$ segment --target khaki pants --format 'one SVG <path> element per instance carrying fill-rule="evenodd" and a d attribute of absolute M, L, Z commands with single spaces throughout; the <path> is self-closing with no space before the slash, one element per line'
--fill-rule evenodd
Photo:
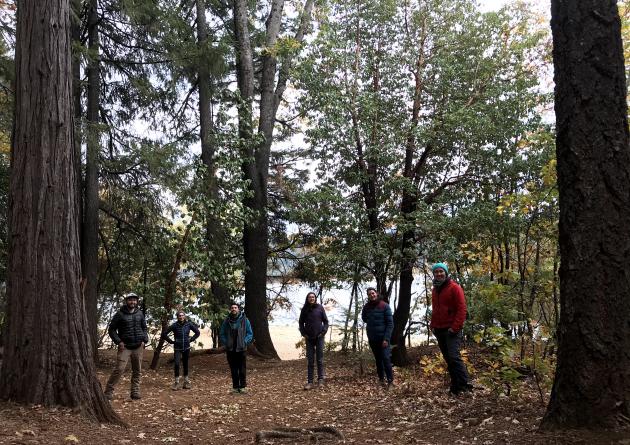
<path fill-rule="evenodd" d="M 131 385 L 131 396 L 140 396 L 140 390 L 141 368 L 144 348 L 143 347 L 139 347 L 132 350 L 127 348 L 120 350 L 119 348 L 117 355 L 117 363 L 106 385 L 105 394 L 110 396 L 113 394 L 115 385 L 117 384 L 125 370 L 128 361 L 131 359 L 132 374 Z"/>

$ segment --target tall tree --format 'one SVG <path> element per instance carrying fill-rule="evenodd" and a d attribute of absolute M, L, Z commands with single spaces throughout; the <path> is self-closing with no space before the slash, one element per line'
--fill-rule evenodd
<path fill-rule="evenodd" d="M 197 42 L 199 49 L 199 57 L 197 65 L 197 78 L 199 117 L 199 126 L 201 145 L 201 159 L 206 169 L 205 173 L 207 186 L 206 236 L 207 248 L 217 260 L 216 263 L 223 264 L 226 256 L 222 254 L 225 238 L 220 220 L 213 211 L 213 205 L 219 198 L 216 172 L 218 167 L 216 159 L 216 140 L 212 109 L 212 81 L 210 70 L 208 26 L 206 16 L 206 0 L 196 0 L 196 16 Z M 211 280 L 211 291 L 216 303 L 228 306 L 229 302 L 229 296 L 228 289 L 221 283 L 220 278 L 215 276 Z"/>
<path fill-rule="evenodd" d="M 627 113 L 626 86 L 619 14 L 615 0 L 587 0 L 579 2 L 552 1 L 552 21 L 556 120 L 557 124 L 556 145 L 560 214 L 559 228 L 560 264 L 560 313 L 557 369 L 549 406 L 542 423 L 545 428 L 579 427 L 611 427 L 627 421 L 630 415 L 630 280 L 628 269 L 630 258 L 630 151 Z"/>
<path fill-rule="evenodd" d="M 80 290 L 79 230 L 78 226 L 73 135 L 70 18 L 69 0 L 56 0 L 48 2 L 19 1 L 18 6 L 16 60 L 16 97 L 15 128 L 13 137 L 10 194 L 10 250 L 8 280 L 8 316 L 0 383 L 0 397 L 24 403 L 78 407 L 87 414 L 101 421 L 122 423 L 104 397 L 96 375 L 85 309 Z"/>
<path fill-rule="evenodd" d="M 82 275 L 84 282 L 84 293 L 90 333 L 95 354 L 98 346 L 98 318 L 97 303 L 98 299 L 99 229 L 99 163 L 100 141 L 100 120 L 99 116 L 100 100 L 100 62 L 98 0 L 89 0 L 87 21 L 89 55 L 87 71 L 87 126 L 85 183 L 81 248 Z"/>
<path fill-rule="evenodd" d="M 235 0 L 233 4 L 233 16 L 235 39 L 237 80 L 241 103 L 238 110 L 239 118 L 239 135 L 241 139 L 243 159 L 242 163 L 243 175 L 249 185 L 249 194 L 243 202 L 252 214 L 252 221 L 245 226 L 243 236 L 244 257 L 246 266 L 245 275 L 245 301 L 247 313 L 252 325 L 258 351 L 264 355 L 278 357 L 269 334 L 266 287 L 267 283 L 267 262 L 269 254 L 268 211 L 268 186 L 270 157 L 277 112 L 289 79 L 293 53 L 286 53 L 278 69 L 278 55 L 282 50 L 279 40 L 283 16 L 284 0 L 271 0 L 266 22 L 259 80 L 255 70 L 248 4 L 247 0 Z M 295 34 L 291 41 L 300 46 L 309 27 L 314 0 L 305 0 Z M 258 129 L 254 134 L 253 115 L 256 83 L 261 91 L 258 106 Z"/>

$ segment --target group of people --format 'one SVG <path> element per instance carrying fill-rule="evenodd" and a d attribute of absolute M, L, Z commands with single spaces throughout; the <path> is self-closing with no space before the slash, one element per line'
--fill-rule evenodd
<path fill-rule="evenodd" d="M 448 266 L 444 263 L 435 263 L 432 268 L 433 277 L 431 331 L 436 338 L 450 376 L 451 383 L 449 392 L 454 396 L 472 390 L 467 370 L 460 353 L 463 336 L 462 330 L 467 311 L 463 289 L 449 275 Z M 147 327 L 144 315 L 138 306 L 138 295 L 131 293 L 126 296 L 125 303 L 112 319 L 108 331 L 109 335 L 118 348 L 116 365 L 106 385 L 105 396 L 112 400 L 114 389 L 130 359 L 132 367 L 131 399 L 140 399 L 140 381 L 143 350 L 148 341 Z M 393 316 L 391 308 L 375 288 L 367 288 L 368 301 L 363 307 L 361 315 L 366 328 L 369 345 L 374 357 L 379 382 L 386 390 L 395 384 L 391 356 L 391 337 L 393 329 Z M 325 337 L 329 324 L 324 307 L 318 303 L 316 294 L 309 291 L 299 317 L 299 330 L 305 341 L 307 364 L 307 382 L 303 389 L 308 390 L 324 386 L 326 379 L 324 364 Z M 247 347 L 254 340 L 251 324 L 236 302 L 232 302 L 227 316 L 220 328 L 220 340 L 225 350 L 231 374 L 233 393 L 246 393 L 246 359 Z M 162 333 L 162 339 L 174 346 L 174 377 L 173 390 L 192 388 L 189 376 L 189 360 L 191 344 L 201 335 L 195 324 L 188 320 L 184 312 L 177 311 L 177 321 Z M 180 367 L 183 367 L 183 383 L 180 387 Z M 317 381 L 315 382 L 315 362 L 317 366 Z"/>

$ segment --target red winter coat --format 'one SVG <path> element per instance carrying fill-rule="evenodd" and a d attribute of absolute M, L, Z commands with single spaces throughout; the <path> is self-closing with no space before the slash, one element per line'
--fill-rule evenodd
<path fill-rule="evenodd" d="M 439 289 L 433 288 L 432 293 L 432 314 L 430 328 L 450 328 L 455 332 L 460 331 L 466 318 L 467 309 L 463 290 L 455 281 L 448 279 Z"/>

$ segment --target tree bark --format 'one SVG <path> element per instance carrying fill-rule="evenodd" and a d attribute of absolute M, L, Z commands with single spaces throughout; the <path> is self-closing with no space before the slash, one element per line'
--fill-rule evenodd
<path fill-rule="evenodd" d="M 208 250 L 212 250 L 212 258 L 215 265 L 224 264 L 225 238 L 220 220 L 214 216 L 212 203 L 219 199 L 218 188 L 216 177 L 217 166 L 215 160 L 214 124 L 212 116 L 212 95 L 211 80 L 206 53 L 208 42 L 208 29 L 206 17 L 206 5 L 205 0 L 197 0 L 196 5 L 198 46 L 200 51 L 200 56 L 198 64 L 198 82 L 201 152 L 201 159 L 206 168 L 207 196 L 208 204 L 206 208 L 206 245 Z M 229 294 L 226 287 L 220 281 L 220 277 L 212 277 L 210 281 L 213 301 L 220 306 L 229 306 Z"/>
<path fill-rule="evenodd" d="M 89 60 L 87 70 L 88 83 L 87 90 L 87 121 L 85 185 L 82 246 L 81 252 L 82 270 L 85 291 L 84 295 L 90 334 L 92 339 L 93 350 L 96 358 L 98 349 L 98 311 L 97 307 L 98 295 L 99 205 L 99 182 L 100 120 L 99 116 L 100 96 L 100 51 L 98 21 L 98 0 L 90 0 L 88 12 L 88 32 Z"/>
<path fill-rule="evenodd" d="M 588 0 L 577 2 L 552 0 L 552 27 L 554 48 L 557 167 L 560 209 L 559 240 L 561 258 L 560 271 L 560 320 L 558 334 L 558 357 L 556 375 L 548 408 L 542 423 L 543 428 L 552 429 L 572 427 L 585 428 L 607 428 L 626 423 L 630 413 L 630 283 L 628 268 L 630 261 L 630 157 L 624 65 L 618 10 L 614 0 Z"/>
<path fill-rule="evenodd" d="M 122 423 L 105 398 L 96 375 L 84 303 L 80 291 L 80 269 L 76 179 L 72 108 L 72 78 L 69 0 L 36 1 L 18 1 L 16 52 L 16 105 L 13 141 L 10 193 L 10 248 L 8 282 L 7 332 L 0 381 L 0 398 L 26 404 L 59 405 L 81 409 L 87 415 L 100 421 Z"/>
<path fill-rule="evenodd" d="M 254 137 L 252 121 L 252 107 L 254 96 L 254 72 L 251 40 L 248 25 L 248 9 L 246 0 L 235 0 L 233 6 L 237 75 L 237 81 L 240 94 L 239 115 L 239 135 L 241 140 L 243 160 L 242 164 L 243 176 L 248 181 L 250 194 L 244 200 L 245 207 L 252 211 L 253 219 L 244 226 L 243 238 L 245 269 L 245 303 L 247 315 L 251 323 L 257 350 L 263 355 L 272 358 L 279 358 L 270 336 L 268 323 L 267 280 L 268 243 L 268 189 L 269 163 L 275 122 L 278 109 L 288 79 L 292 58 L 287 55 L 278 71 L 277 58 L 274 49 L 280 30 L 284 0 L 273 0 L 266 23 L 265 47 L 263 51 L 260 84 L 260 96 L 258 130 L 258 137 Z M 294 39 L 299 43 L 303 41 L 309 23 L 314 0 L 307 0 L 304 5 L 302 16 Z"/>

